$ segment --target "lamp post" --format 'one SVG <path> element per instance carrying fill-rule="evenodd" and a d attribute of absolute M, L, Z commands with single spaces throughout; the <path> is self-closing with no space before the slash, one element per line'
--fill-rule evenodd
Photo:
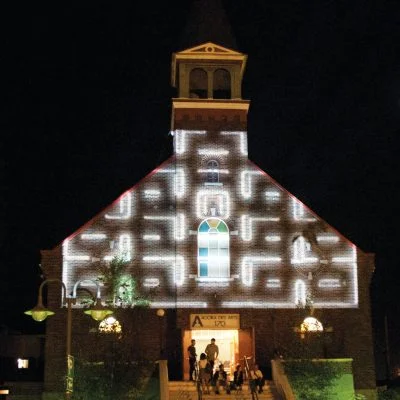
<path fill-rule="evenodd" d="M 9 388 L 6 386 L 1 382 L 0 383 L 0 399 L 2 400 L 6 400 L 9 393 Z"/>
<path fill-rule="evenodd" d="M 160 308 L 161 309 L 157 309 L 156 314 L 159 319 L 159 338 L 160 350 L 159 359 L 157 362 L 159 365 L 159 370 L 160 392 L 160 400 L 167 400 L 169 397 L 168 392 L 169 394 L 168 383 L 168 374 L 167 361 L 165 356 L 163 334 L 164 318 L 165 314 L 165 310 Z"/>
<path fill-rule="evenodd" d="M 65 399 L 70 399 L 73 388 L 73 372 L 74 362 L 71 353 L 72 315 L 72 305 L 76 305 L 76 293 L 79 286 L 85 282 L 93 283 L 97 289 L 95 305 L 90 309 L 84 311 L 84 313 L 89 315 L 98 322 L 103 319 L 108 315 L 112 313 L 112 311 L 105 308 L 101 303 L 100 288 L 97 282 L 90 280 L 81 280 L 75 283 L 72 296 L 67 298 L 65 284 L 59 279 L 47 279 L 42 282 L 39 288 L 38 299 L 37 305 L 32 309 L 25 312 L 25 314 L 30 315 L 36 321 L 40 322 L 44 321 L 47 317 L 55 314 L 54 312 L 43 306 L 43 287 L 49 283 L 59 283 L 62 287 L 62 306 L 67 305 L 66 345 L 66 353 L 67 369 L 66 382 Z"/>
<path fill-rule="evenodd" d="M 109 316 L 101 321 L 99 325 L 98 331 L 103 335 L 108 335 L 110 339 L 110 348 L 109 352 L 110 356 L 106 358 L 109 358 L 111 367 L 110 372 L 110 384 L 108 385 L 109 397 L 111 399 L 115 398 L 114 387 L 114 379 L 116 354 L 115 349 L 115 340 L 121 339 L 122 327 L 118 320 L 113 316 Z"/>
<path fill-rule="evenodd" d="M 310 339 L 315 335 L 322 337 L 322 348 L 323 358 L 328 359 L 328 345 L 332 339 L 331 335 L 333 331 L 333 327 L 329 326 L 323 326 L 323 324 L 311 314 L 311 315 L 306 317 L 300 325 L 299 327 L 294 327 L 294 332 L 297 332 L 302 340 L 306 339 L 306 343 L 308 347 L 310 344 Z"/>
<path fill-rule="evenodd" d="M 160 353 L 159 358 L 160 360 L 163 359 L 164 355 L 164 351 L 163 330 L 163 321 L 165 314 L 165 310 L 163 309 L 158 309 L 156 313 L 156 314 L 159 318 L 159 337 Z"/>

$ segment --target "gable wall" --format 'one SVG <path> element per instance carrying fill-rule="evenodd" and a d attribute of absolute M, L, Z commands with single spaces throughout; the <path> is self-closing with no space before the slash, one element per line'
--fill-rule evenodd
<path fill-rule="evenodd" d="M 247 139 L 245 131 L 222 131 L 218 123 L 208 129 L 175 129 L 175 144 L 176 156 L 162 165 L 81 230 L 63 243 L 63 280 L 70 289 L 78 279 L 96 279 L 99 274 L 99 264 L 107 263 L 116 255 L 123 255 L 129 263 L 128 272 L 136 278 L 141 292 L 154 302 L 154 306 L 173 307 L 178 300 L 182 307 L 208 307 L 295 308 L 300 295 L 296 293 L 296 282 L 301 281 L 306 293 L 311 292 L 316 307 L 358 307 L 357 266 L 357 248 L 349 242 L 247 159 Z M 212 217 L 211 204 L 217 204 L 215 217 L 225 221 L 229 230 L 229 276 L 225 279 L 199 279 L 197 228 L 203 220 Z M 219 163 L 219 183 L 207 183 L 207 164 L 211 159 Z M 216 303 L 213 295 L 216 290 L 226 300 Z"/>

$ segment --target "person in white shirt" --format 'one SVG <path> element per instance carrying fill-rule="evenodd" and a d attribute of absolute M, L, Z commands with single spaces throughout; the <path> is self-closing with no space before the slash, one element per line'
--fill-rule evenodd
<path fill-rule="evenodd" d="M 256 364 L 255 363 L 252 370 L 250 370 L 250 377 L 253 381 L 253 383 L 256 388 L 258 387 L 258 392 L 261 393 L 263 392 L 263 388 L 265 381 L 262 371 L 260 370 L 258 365 Z"/>
<path fill-rule="evenodd" d="M 215 361 L 218 357 L 219 353 L 219 349 L 217 345 L 215 343 L 215 338 L 211 338 L 211 343 L 206 346 L 205 351 L 208 360 L 212 368 L 213 370 Z"/>

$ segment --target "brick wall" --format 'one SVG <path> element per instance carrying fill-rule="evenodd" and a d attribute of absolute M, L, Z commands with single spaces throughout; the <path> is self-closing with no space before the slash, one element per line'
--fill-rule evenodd
<path fill-rule="evenodd" d="M 299 339 L 293 330 L 304 316 L 296 307 L 296 302 L 304 300 L 306 291 L 312 293 L 316 316 L 325 325 L 333 328 L 327 343 L 313 349 L 320 356 L 353 358 L 356 388 L 370 388 L 375 386 L 370 315 L 369 288 L 374 258 L 363 253 L 266 174 L 247 159 L 246 115 L 244 111 L 214 110 L 179 110 L 175 120 L 175 156 L 169 159 L 52 251 L 43 252 L 42 264 L 50 277 L 63 277 L 69 294 L 77 280 L 99 278 L 98 265 L 107 263 L 115 255 L 124 256 L 128 262 L 127 273 L 135 277 L 139 294 L 148 298 L 154 308 L 179 309 L 162 325 L 167 332 L 164 338 L 168 354 L 175 364 L 174 371 L 180 368 L 178 359 L 182 358 L 181 329 L 187 329 L 188 316 L 192 311 L 241 313 L 242 327 L 254 327 L 256 358 L 267 364 L 277 346 L 289 353 Z M 213 217 L 222 219 L 229 229 L 229 278 L 201 281 L 199 274 L 197 230 L 201 222 Z M 159 353 L 159 321 L 152 310 L 135 310 L 133 301 L 116 313 L 133 334 L 130 338 L 132 357 L 146 357 L 152 361 Z M 49 320 L 47 328 L 45 387 L 48 392 L 60 389 L 65 368 L 65 309 Z M 90 343 L 89 327 L 96 328 L 75 310 L 74 315 L 74 337 L 81 344 Z M 217 160 L 220 171 L 218 185 L 208 185 L 207 162 Z M 49 287 L 49 304 L 57 308 L 60 303 L 60 291 L 56 284 Z M 216 216 L 210 210 L 215 202 Z M 102 288 L 102 294 L 107 295 L 107 288 Z"/>

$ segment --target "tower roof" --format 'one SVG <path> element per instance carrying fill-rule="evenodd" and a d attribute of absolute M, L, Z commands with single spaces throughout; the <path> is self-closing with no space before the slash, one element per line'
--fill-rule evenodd
<path fill-rule="evenodd" d="M 230 49 L 237 50 L 237 45 L 221 0 L 193 0 L 192 6 L 187 19 L 186 26 L 183 32 L 180 43 L 180 49 L 190 48 L 206 42 L 212 42 L 221 45 Z"/>

